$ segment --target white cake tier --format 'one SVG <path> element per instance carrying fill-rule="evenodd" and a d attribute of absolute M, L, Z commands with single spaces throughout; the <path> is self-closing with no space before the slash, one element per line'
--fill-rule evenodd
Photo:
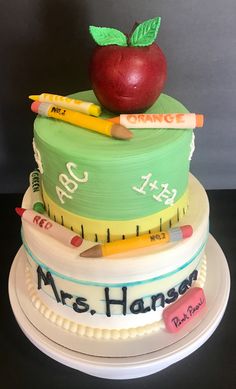
<path fill-rule="evenodd" d="M 44 316 L 57 324 L 69 329 L 73 332 L 98 337 L 120 337 L 134 336 L 148 332 L 148 328 L 158 329 L 156 323 L 162 319 L 162 313 L 164 308 L 173 302 L 191 286 L 201 281 L 201 287 L 205 276 L 204 250 L 208 235 L 209 207 L 205 190 L 195 178 L 190 175 L 189 192 L 189 210 L 181 221 L 181 225 L 190 224 L 193 228 L 193 234 L 189 239 L 154 247 L 149 247 L 105 258 L 82 258 L 78 254 L 95 244 L 85 240 L 79 248 L 70 248 L 37 230 L 27 222 L 23 221 L 22 236 L 27 256 L 28 263 L 26 269 L 28 289 L 34 306 L 41 311 Z M 26 192 L 23 202 L 23 206 L 29 209 L 31 203 L 30 192 Z"/>

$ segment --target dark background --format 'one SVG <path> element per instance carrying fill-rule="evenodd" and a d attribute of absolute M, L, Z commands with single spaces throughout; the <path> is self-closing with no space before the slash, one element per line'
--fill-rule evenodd
<path fill-rule="evenodd" d="M 198 177 L 205 187 L 210 189 L 229 188 L 236 188 L 236 161 L 235 155 L 236 134 L 235 129 L 236 69 L 236 0 L 158 0 L 130 0 L 12 0 L 4 1 L 0 0 L 0 169 L 1 193 L 23 192 L 28 185 L 28 174 L 35 166 L 32 150 L 32 136 L 34 115 L 30 110 L 28 95 L 49 92 L 63 95 L 91 88 L 88 76 L 88 63 L 94 45 L 88 31 L 89 25 L 112 27 L 119 29 L 125 33 L 130 31 L 135 21 L 141 21 L 158 16 L 163 17 L 157 41 L 167 57 L 168 65 L 168 79 L 164 92 L 180 100 L 192 112 L 204 113 L 206 120 L 205 128 L 196 130 L 196 151 L 192 161 L 191 170 Z"/>

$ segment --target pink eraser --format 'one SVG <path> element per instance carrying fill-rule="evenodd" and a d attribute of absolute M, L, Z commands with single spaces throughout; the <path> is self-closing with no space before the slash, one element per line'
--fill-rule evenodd
<path fill-rule="evenodd" d="M 193 233 L 193 229 L 191 225 L 187 225 L 180 227 L 182 234 L 183 239 L 187 238 L 191 236 L 192 236 Z"/>
<path fill-rule="evenodd" d="M 206 305 L 206 301 L 203 289 L 198 287 L 194 287 L 190 289 L 181 297 L 174 303 L 163 311 L 163 317 L 166 327 L 169 332 L 177 332 L 198 315 L 205 306 Z"/>
<path fill-rule="evenodd" d="M 40 105 L 40 102 L 38 101 L 34 101 L 31 105 L 31 109 L 34 113 L 38 113 L 38 109 Z"/>

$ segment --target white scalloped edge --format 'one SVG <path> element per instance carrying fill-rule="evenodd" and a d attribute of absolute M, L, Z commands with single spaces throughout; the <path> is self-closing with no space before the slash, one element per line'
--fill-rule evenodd
<path fill-rule="evenodd" d="M 38 166 L 38 168 L 41 174 L 43 174 L 44 173 L 42 161 L 41 155 L 39 151 L 36 146 L 34 138 L 33 139 L 32 144 L 34 153 L 34 157 L 36 162 Z"/>
<path fill-rule="evenodd" d="M 46 319 L 60 327 L 65 330 L 81 336 L 86 336 L 90 338 L 109 340 L 124 340 L 128 338 L 133 338 L 139 336 L 147 335 L 157 331 L 165 327 L 163 320 L 157 321 L 147 325 L 140 327 L 131 328 L 123 329 L 117 330 L 119 329 L 103 329 L 85 326 L 74 322 L 56 313 L 52 310 L 45 304 L 41 300 L 38 296 L 38 294 L 32 281 L 30 270 L 27 265 L 25 269 L 26 284 L 30 299 L 33 305 Z M 206 255 L 204 254 L 198 279 L 194 284 L 195 286 L 203 288 L 205 283 L 207 270 Z"/>

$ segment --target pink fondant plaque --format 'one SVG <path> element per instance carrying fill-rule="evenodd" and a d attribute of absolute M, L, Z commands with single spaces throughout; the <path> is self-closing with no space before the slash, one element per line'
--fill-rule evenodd
<path fill-rule="evenodd" d="M 194 287 L 190 289 L 181 297 L 174 303 L 163 311 L 163 317 L 166 327 L 169 332 L 177 332 L 198 315 L 205 306 L 206 305 L 206 301 L 203 289 L 198 287 Z"/>

